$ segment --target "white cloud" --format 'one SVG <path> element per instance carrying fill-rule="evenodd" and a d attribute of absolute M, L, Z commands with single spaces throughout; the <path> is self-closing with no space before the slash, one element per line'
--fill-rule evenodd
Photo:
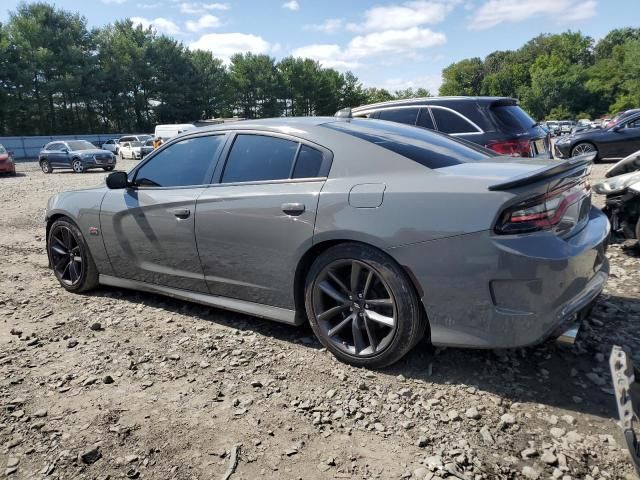
<path fill-rule="evenodd" d="M 233 54 L 250 52 L 256 54 L 261 54 L 268 53 L 271 49 L 270 43 L 258 36 L 250 34 L 238 33 L 210 33 L 201 36 L 197 41 L 193 42 L 188 46 L 192 49 L 197 49 L 210 51 L 216 57 L 222 59 L 225 63 L 229 63 L 229 59 Z"/>
<path fill-rule="evenodd" d="M 172 21 L 162 17 L 160 17 L 153 19 L 147 19 L 143 17 L 131 17 L 131 21 L 132 21 L 134 25 L 140 25 L 144 28 L 150 27 L 157 31 L 157 32 L 172 35 L 180 34 L 181 31 L 178 25 Z"/>
<path fill-rule="evenodd" d="M 332 19 L 328 19 L 323 22 L 319 24 L 309 24 L 304 26 L 305 30 L 317 31 L 325 33 L 330 34 L 334 33 L 342 29 L 344 24 L 344 20 L 340 18 L 334 18 Z"/>
<path fill-rule="evenodd" d="M 218 17 L 209 14 L 205 14 L 196 21 L 187 21 L 186 24 L 187 29 L 192 32 L 197 32 L 209 28 L 214 28 L 220 26 L 220 21 Z"/>
<path fill-rule="evenodd" d="M 341 70 L 347 70 L 356 68 L 361 65 L 355 60 L 351 60 L 347 59 L 341 47 L 335 44 L 313 44 L 298 48 L 292 51 L 292 55 L 295 57 L 308 58 L 318 61 L 326 68 L 335 68 Z"/>
<path fill-rule="evenodd" d="M 444 44 L 447 38 L 444 34 L 421 28 L 415 27 L 403 30 L 389 30 L 353 37 L 344 49 L 336 44 L 314 44 L 294 49 L 291 55 L 311 58 L 318 61 L 326 67 L 341 69 L 352 69 L 360 66 L 362 60 L 371 57 L 386 55 L 401 55 L 411 57 L 416 55 L 416 51 Z"/>
<path fill-rule="evenodd" d="M 442 22 L 451 11 L 459 2 L 459 0 L 439 1 L 416 0 L 403 3 L 399 5 L 395 4 L 384 6 L 380 6 L 374 7 L 366 11 L 364 15 L 364 22 L 360 23 L 352 23 L 347 25 L 348 29 L 354 31 L 365 31 L 388 30 L 408 28 L 428 24 L 433 24 Z"/>
<path fill-rule="evenodd" d="M 154 9 L 159 7 L 163 5 L 162 4 L 161 2 L 156 2 L 158 3 L 139 3 L 137 4 L 138 8 L 145 9 Z"/>
<path fill-rule="evenodd" d="M 201 14 L 207 11 L 215 10 L 224 11 L 229 10 L 230 8 L 229 4 L 223 3 L 201 3 L 182 2 L 180 5 L 180 12 L 187 14 Z"/>
<path fill-rule="evenodd" d="M 102 0 L 102 3 L 109 4 L 115 4 L 119 5 L 123 4 L 128 0 Z"/>
<path fill-rule="evenodd" d="M 596 14 L 597 0 L 487 0 L 473 15 L 469 28 L 478 30 L 490 28 L 505 22 L 518 22 L 526 20 L 534 16 L 545 16 L 554 21 L 560 22 L 564 25 L 569 21 L 579 21 L 594 17 Z"/>
<path fill-rule="evenodd" d="M 300 9 L 300 6 L 297 0 L 291 0 L 282 4 L 282 8 L 288 9 L 292 11 L 296 11 Z"/>

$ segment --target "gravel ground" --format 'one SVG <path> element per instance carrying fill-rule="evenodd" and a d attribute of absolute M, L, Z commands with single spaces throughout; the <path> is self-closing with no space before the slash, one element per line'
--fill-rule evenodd
<path fill-rule="evenodd" d="M 563 349 L 550 342 L 533 348 L 504 351 L 434 349 L 423 342 L 400 363 L 379 372 L 356 369 L 337 362 L 314 338 L 308 327 L 296 328 L 148 294 L 103 287 L 87 295 L 71 295 L 60 287 L 47 267 L 42 219 L 47 198 L 56 192 L 102 183 L 104 172 L 42 174 L 34 163 L 19 163 L 17 178 L 0 178 L 0 404 L 0 466 L 9 478 L 103 478 L 196 479 L 221 478 L 238 461 L 231 479 L 283 478 L 548 479 L 628 479 L 635 478 L 617 425 L 607 360 L 612 343 L 628 346 L 640 356 L 640 254 L 628 245 L 612 245 L 607 253 L 612 263 L 612 276 L 590 319 L 584 321 L 577 345 Z M 606 165 L 597 165 L 592 176 L 600 177 Z M 121 167 L 130 168 L 134 162 L 121 162 Z"/>

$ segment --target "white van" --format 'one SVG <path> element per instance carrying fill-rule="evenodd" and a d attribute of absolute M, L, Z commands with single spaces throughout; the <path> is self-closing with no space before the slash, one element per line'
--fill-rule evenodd
<path fill-rule="evenodd" d="M 182 133 L 188 130 L 197 128 L 192 124 L 169 124 L 165 125 L 157 125 L 155 128 L 155 138 L 161 137 L 165 141 Z"/>

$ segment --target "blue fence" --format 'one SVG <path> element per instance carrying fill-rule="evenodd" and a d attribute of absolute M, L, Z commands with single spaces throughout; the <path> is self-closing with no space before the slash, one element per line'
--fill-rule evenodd
<path fill-rule="evenodd" d="M 45 144 L 55 140 L 86 140 L 99 147 L 107 140 L 120 137 L 125 134 L 96 134 L 94 135 L 71 135 L 49 136 L 8 137 L 0 137 L 0 143 L 8 150 L 13 152 L 14 159 L 21 160 L 36 159 L 39 152 Z"/>

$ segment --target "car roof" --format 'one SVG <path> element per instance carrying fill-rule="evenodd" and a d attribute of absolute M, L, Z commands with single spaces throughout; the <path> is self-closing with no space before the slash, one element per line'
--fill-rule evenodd
<path fill-rule="evenodd" d="M 213 131 L 248 130 L 261 130 L 284 133 L 295 133 L 302 134 L 310 128 L 331 122 L 340 121 L 336 118 L 327 116 L 325 117 L 286 117 L 246 120 L 235 122 L 199 127 L 185 132 L 180 136 L 195 133 Z"/>
<path fill-rule="evenodd" d="M 509 97 L 479 96 L 448 96 L 444 97 L 421 97 L 381 102 L 359 106 L 351 110 L 354 112 L 365 110 L 395 106 L 418 105 L 428 105 L 432 104 L 437 105 L 441 104 L 446 105 L 452 105 L 462 103 L 471 103 L 492 104 L 502 102 L 509 104 L 517 105 L 517 100 L 513 98 Z"/>

